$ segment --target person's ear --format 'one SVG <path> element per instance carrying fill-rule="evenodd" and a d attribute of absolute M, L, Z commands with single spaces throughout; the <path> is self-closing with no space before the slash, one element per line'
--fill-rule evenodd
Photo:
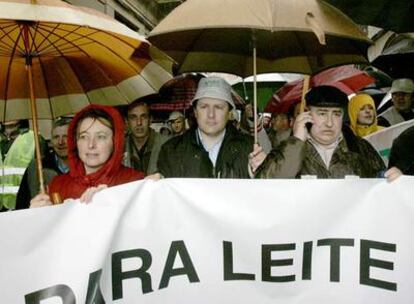
<path fill-rule="evenodd" d="M 226 117 L 227 115 L 227 121 L 233 120 L 233 117 L 231 109 L 229 107 L 229 112 L 228 110 Z"/>

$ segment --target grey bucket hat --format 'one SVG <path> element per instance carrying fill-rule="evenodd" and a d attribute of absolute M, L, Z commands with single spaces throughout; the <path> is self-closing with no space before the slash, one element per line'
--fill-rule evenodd
<path fill-rule="evenodd" d="M 401 79 L 397 79 L 392 82 L 392 86 L 390 90 L 390 93 L 402 92 L 407 93 L 413 93 L 414 91 L 414 81 L 410 79 L 402 78 Z"/>
<path fill-rule="evenodd" d="M 230 105 L 232 109 L 236 109 L 231 93 L 231 87 L 229 83 L 223 79 L 219 77 L 208 77 L 206 78 L 202 78 L 199 82 L 197 90 L 195 95 L 191 103 L 194 105 L 194 102 L 202 98 L 213 98 L 225 101 Z"/>

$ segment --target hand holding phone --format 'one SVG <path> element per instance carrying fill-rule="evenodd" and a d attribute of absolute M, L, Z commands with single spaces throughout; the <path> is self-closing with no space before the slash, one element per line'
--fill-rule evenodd
<path fill-rule="evenodd" d="M 310 129 L 312 126 L 313 120 L 309 110 L 298 115 L 295 120 L 293 127 L 293 135 L 299 139 L 303 141 L 307 140 Z"/>

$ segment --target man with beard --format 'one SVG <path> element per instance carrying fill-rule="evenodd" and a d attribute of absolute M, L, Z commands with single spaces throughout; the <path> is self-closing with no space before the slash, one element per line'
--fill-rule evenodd
<path fill-rule="evenodd" d="M 123 164 L 126 166 L 145 173 L 147 175 L 157 172 L 157 164 L 158 156 L 161 146 L 170 137 L 158 133 L 150 127 L 151 121 L 151 117 L 149 108 L 147 104 L 141 100 L 137 100 L 129 105 L 127 115 L 128 132 L 125 143 Z"/>

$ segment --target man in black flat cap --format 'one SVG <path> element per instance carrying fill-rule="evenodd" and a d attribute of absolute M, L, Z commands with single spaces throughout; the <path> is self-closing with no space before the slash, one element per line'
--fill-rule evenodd
<path fill-rule="evenodd" d="M 262 163 L 263 154 L 258 147 L 250 155 L 250 167 L 257 176 L 263 178 L 299 178 L 304 175 L 309 175 L 321 178 L 343 178 L 348 175 L 363 177 L 377 177 L 385 168 L 383 161 L 371 145 L 364 139 L 354 136 L 350 130 L 343 126 L 343 118 L 348 101 L 347 95 L 335 87 L 327 86 L 319 86 L 311 89 L 306 95 L 306 100 L 309 110 L 298 115 L 293 126 L 293 135 L 287 140 L 269 153 Z"/>

